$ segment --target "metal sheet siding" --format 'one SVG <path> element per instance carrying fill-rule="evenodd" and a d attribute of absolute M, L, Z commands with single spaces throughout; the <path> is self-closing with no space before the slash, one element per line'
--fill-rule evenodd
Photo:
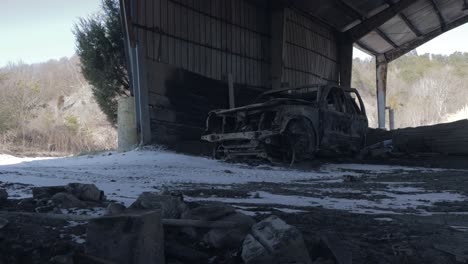
<path fill-rule="evenodd" d="M 312 84 L 338 83 L 338 62 L 337 41 L 333 31 L 322 26 L 303 15 L 297 11 L 290 9 L 286 17 L 285 66 L 283 79 L 283 83 L 287 83 L 290 87 Z"/>
<path fill-rule="evenodd" d="M 235 83 L 258 87 L 267 87 L 269 83 L 269 70 L 270 64 L 268 10 L 248 1 L 227 0 L 223 1 L 213 0 L 196 1 L 192 0 L 144 0 L 138 2 L 138 14 L 134 26 L 138 28 L 138 41 L 144 45 L 146 58 L 161 63 L 170 64 L 195 73 L 217 80 L 225 80 L 228 73 L 233 73 Z"/>

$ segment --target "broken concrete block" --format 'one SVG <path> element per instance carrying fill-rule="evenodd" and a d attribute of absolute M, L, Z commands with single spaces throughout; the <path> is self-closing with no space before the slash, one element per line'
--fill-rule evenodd
<path fill-rule="evenodd" d="M 289 225 L 279 218 L 275 216 L 271 216 L 266 219 L 252 226 L 251 232 L 244 241 L 242 251 L 242 258 L 246 264 L 254 264 L 291 263 L 297 263 L 308 264 L 312 263 L 307 249 L 301 234 L 299 230 L 293 226 Z"/>
<path fill-rule="evenodd" d="M 0 189 L 0 204 L 1 204 L 7 201 L 8 199 L 8 194 L 6 190 L 2 189 Z"/>
<path fill-rule="evenodd" d="M 204 205 L 184 212 L 181 217 L 182 219 L 203 220 L 208 221 L 217 220 L 225 216 L 232 214 L 236 212 L 234 207 L 221 203 L 211 203 L 213 204 Z"/>
<path fill-rule="evenodd" d="M 58 193 L 53 196 L 52 195 L 51 201 L 54 205 L 60 208 L 82 208 L 87 207 L 85 203 L 74 196 L 68 193 Z"/>
<path fill-rule="evenodd" d="M 49 199 L 54 195 L 61 192 L 67 192 L 67 189 L 66 191 L 65 186 L 50 186 L 46 187 L 33 187 L 32 190 L 33 198 L 36 199 Z"/>
<path fill-rule="evenodd" d="M 117 203 L 112 202 L 111 204 L 110 202 L 106 209 L 106 215 L 114 215 L 123 213 L 126 208 L 124 205 Z"/>
<path fill-rule="evenodd" d="M 105 200 L 105 196 L 103 191 L 99 190 L 94 184 L 92 184 L 70 183 L 65 187 L 67 191 L 75 196 L 79 199 L 85 201 L 101 201 Z"/>
<path fill-rule="evenodd" d="M 137 199 L 129 208 L 134 209 L 142 209 L 161 210 L 163 218 L 180 218 L 181 214 L 186 210 L 186 204 L 182 201 L 180 197 L 169 195 L 164 195 L 154 192 L 143 192 Z"/>
<path fill-rule="evenodd" d="M 216 248 L 235 249 L 241 247 L 242 243 L 249 231 L 251 227 L 255 222 L 252 218 L 244 214 L 236 212 L 236 213 L 220 218 L 219 221 L 233 222 L 239 224 L 239 226 L 235 228 L 229 229 L 211 229 L 204 237 L 204 241 L 209 244 Z"/>
<path fill-rule="evenodd" d="M 94 219 L 89 222 L 87 230 L 87 240 L 85 250 L 86 254 L 92 256 L 107 260 L 113 263 L 120 264 L 165 264 L 164 251 L 164 233 L 162 224 L 160 211 L 147 211 L 145 212 L 134 212 L 111 216 L 106 216 Z"/>

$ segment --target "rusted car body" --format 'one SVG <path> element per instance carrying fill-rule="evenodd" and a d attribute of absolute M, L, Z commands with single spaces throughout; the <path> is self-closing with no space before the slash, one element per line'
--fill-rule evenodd
<path fill-rule="evenodd" d="M 206 130 L 201 139 L 214 144 L 214 154 L 216 158 L 234 159 L 239 158 L 257 158 L 290 163 L 314 157 L 318 153 L 353 153 L 359 151 L 365 144 L 365 137 L 368 124 L 365 108 L 357 89 L 329 86 L 308 86 L 293 88 L 273 90 L 262 94 L 253 104 L 231 109 L 217 110 L 210 112 L 206 122 Z"/>

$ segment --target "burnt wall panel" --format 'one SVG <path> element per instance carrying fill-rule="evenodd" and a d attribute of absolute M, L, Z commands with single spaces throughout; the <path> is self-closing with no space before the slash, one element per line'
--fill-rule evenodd
<path fill-rule="evenodd" d="M 337 49 L 337 43 L 336 36 L 332 30 L 309 18 L 294 9 L 289 9 L 286 15 L 285 54 L 285 65 L 283 81 L 292 87 L 313 84 L 338 83 L 339 78 L 338 73 L 339 59 Z"/>

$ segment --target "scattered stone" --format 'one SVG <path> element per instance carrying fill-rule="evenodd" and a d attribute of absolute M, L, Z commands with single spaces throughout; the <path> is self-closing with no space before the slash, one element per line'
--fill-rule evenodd
<path fill-rule="evenodd" d="M 74 264 L 73 256 L 72 254 L 68 254 L 66 255 L 60 255 L 53 257 L 50 259 L 50 263 L 57 264 Z"/>
<path fill-rule="evenodd" d="M 100 190 L 93 184 L 69 183 L 66 187 L 65 187 L 68 192 L 72 194 L 79 199 L 85 201 L 94 201 L 96 202 L 105 200 L 105 196 L 103 191 Z"/>
<path fill-rule="evenodd" d="M 242 242 L 249 231 L 251 227 L 255 222 L 252 218 L 244 214 L 236 212 L 236 213 L 224 217 L 218 220 L 220 221 L 233 222 L 239 224 L 239 226 L 235 228 L 231 229 L 211 229 L 204 237 L 204 241 L 209 244 L 216 248 L 233 249 L 239 248 L 242 244 Z"/>
<path fill-rule="evenodd" d="M 232 214 L 236 212 L 234 207 L 221 203 L 213 203 L 206 205 L 200 206 L 193 209 L 188 210 L 183 213 L 181 217 L 183 219 L 201 220 L 210 221 L 217 220 L 225 216 Z"/>
<path fill-rule="evenodd" d="M 9 221 L 8 220 L 4 218 L 0 218 L 0 230 L 3 229 L 7 224 L 8 226 Z"/>
<path fill-rule="evenodd" d="M 242 251 L 242 258 L 246 264 L 254 264 L 293 263 L 311 264 L 312 263 L 301 233 L 296 227 L 289 225 L 279 218 L 275 216 L 271 216 L 252 226 L 251 234 L 248 234 L 243 244 Z"/>
<path fill-rule="evenodd" d="M 5 203 L 8 199 L 8 194 L 6 190 L 4 189 L 0 189 L 0 204 Z"/>
<path fill-rule="evenodd" d="M 58 193 L 65 192 L 67 192 L 65 186 L 50 186 L 46 187 L 33 187 L 32 190 L 33 198 L 38 200 L 43 199 L 49 199 L 53 196 Z"/>
<path fill-rule="evenodd" d="M 52 204 L 60 208 L 82 208 L 87 207 L 85 203 L 74 196 L 68 193 L 56 193 L 51 199 Z"/>
<path fill-rule="evenodd" d="M 123 213 L 126 208 L 125 206 L 119 203 L 116 203 L 112 202 L 111 204 L 110 202 L 106 209 L 106 215 L 114 215 Z"/>
<path fill-rule="evenodd" d="M 155 264 L 164 263 L 164 244 L 163 237 L 164 233 L 161 221 L 161 211 L 148 211 L 150 212 L 128 213 L 112 216 L 106 216 L 94 219 L 89 222 L 87 229 L 87 239 L 85 249 L 86 254 L 92 256 L 99 258 L 104 259 L 117 264 L 142 264 L 153 263 Z"/>
<path fill-rule="evenodd" d="M 170 195 L 166 195 L 154 192 L 143 192 L 137 199 L 130 207 L 132 209 L 161 210 L 163 218 L 180 218 L 181 214 L 185 211 L 187 207 L 183 201 L 180 197 Z"/>

